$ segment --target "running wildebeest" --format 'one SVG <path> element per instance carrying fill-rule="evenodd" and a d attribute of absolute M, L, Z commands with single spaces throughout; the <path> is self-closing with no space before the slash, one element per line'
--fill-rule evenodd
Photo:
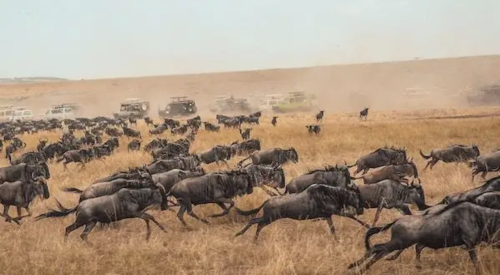
<path fill-rule="evenodd" d="M 277 124 L 277 119 L 278 117 L 277 116 L 273 116 L 272 121 L 271 119 L 271 124 L 275 127 Z"/>
<path fill-rule="evenodd" d="M 205 175 L 205 171 L 200 167 L 191 171 L 189 170 L 174 169 L 167 172 L 159 173 L 152 175 L 153 181 L 157 184 L 161 184 L 165 189 L 168 193 L 172 187 L 177 183 L 184 179 L 189 178 L 197 177 Z"/>
<path fill-rule="evenodd" d="M 141 145 L 141 140 L 135 139 L 136 140 L 132 140 L 127 146 L 127 150 L 130 152 L 131 151 L 140 151 Z"/>
<path fill-rule="evenodd" d="M 234 170 L 236 171 L 223 172 L 208 174 L 198 177 L 184 179 L 173 186 L 167 196 L 174 196 L 180 206 L 177 216 L 184 226 L 188 226 L 183 218 L 185 211 L 194 218 L 205 223 L 209 223 L 207 220 L 199 217 L 193 212 L 192 205 L 196 205 L 214 203 L 223 209 L 223 213 L 210 215 L 209 217 L 220 217 L 229 214 L 230 210 L 234 205 L 233 197 L 240 196 L 253 193 L 253 177 L 245 171 Z M 229 207 L 225 206 L 229 203 Z"/>
<path fill-rule="evenodd" d="M 321 126 L 319 125 L 306 125 L 308 126 L 304 126 L 308 129 L 308 133 L 310 134 L 314 134 L 319 135 L 321 131 Z"/>
<path fill-rule="evenodd" d="M 159 135 L 166 131 L 168 128 L 166 124 L 161 124 L 159 125 L 154 128 L 149 130 L 149 133 L 152 135 Z"/>
<path fill-rule="evenodd" d="M 242 165 L 246 160 L 251 159 L 253 164 L 268 165 L 272 165 L 279 166 L 284 164 L 289 161 L 296 163 L 300 160 L 297 152 L 294 147 L 292 147 L 288 149 L 275 148 L 262 151 L 258 151 L 253 153 L 248 157 L 242 160 L 238 163 L 238 167 L 242 167 Z"/>
<path fill-rule="evenodd" d="M 355 179 L 363 179 L 363 184 L 371 184 L 379 182 L 384 180 L 389 179 L 396 181 L 408 183 L 408 179 L 404 178 L 407 176 L 413 177 L 414 179 L 418 178 L 418 170 L 415 164 L 411 158 L 406 164 L 396 165 L 391 165 L 383 167 L 381 169 L 374 171 L 370 173 L 364 174 L 359 177 L 355 177 Z"/>
<path fill-rule="evenodd" d="M 41 163 L 42 162 L 46 162 L 45 156 L 44 156 L 42 152 L 38 152 L 37 150 L 36 152 L 32 151 L 34 152 L 29 152 L 25 153 L 18 158 L 14 160 L 11 159 L 10 154 L 9 157 L 9 161 L 11 165 L 14 165 L 22 163 L 33 164 Z"/>
<path fill-rule="evenodd" d="M 385 180 L 374 184 L 359 186 L 359 190 L 363 201 L 364 208 L 368 209 L 373 208 L 378 208 L 372 225 L 374 227 L 379 218 L 383 208 L 390 209 L 395 208 L 403 212 L 404 215 L 410 215 L 412 214 L 407 204 L 416 204 L 419 210 L 424 210 L 430 207 L 425 204 L 425 196 L 423 188 L 420 183 L 414 183 L 412 182 L 410 186 L 404 185 L 397 181 L 389 180 Z"/>
<path fill-rule="evenodd" d="M 420 268 L 420 256 L 423 249 L 427 247 L 437 249 L 461 246 L 465 246 L 471 260 L 475 268 L 476 274 L 480 274 L 480 270 L 475 247 L 483 242 L 496 244 L 499 240 L 498 233 L 500 230 L 500 210 L 484 207 L 468 202 L 462 202 L 455 205 L 447 207 L 436 213 L 431 215 L 411 215 L 402 217 L 391 223 L 381 227 L 373 227 L 368 230 L 365 237 L 365 242 L 366 254 L 360 259 L 350 264 L 349 268 L 359 266 L 373 256 L 358 272 L 360 274 L 365 272 L 377 261 L 394 251 L 400 251 L 416 244 L 417 263 L 417 267 Z M 369 241 L 372 235 L 391 229 L 391 240 L 387 242 L 371 246 Z"/>
<path fill-rule="evenodd" d="M 263 216 L 252 218 L 249 222 L 236 236 L 244 234 L 253 224 L 258 224 L 254 241 L 258 239 L 261 230 L 266 226 L 277 220 L 284 218 L 299 220 L 317 219 L 318 218 L 326 220 L 329 226 L 331 234 L 335 234 L 335 230 L 332 219 L 332 215 L 336 215 L 349 217 L 366 226 L 365 224 L 354 217 L 355 214 L 359 215 L 363 214 L 363 208 L 359 193 L 341 188 L 318 184 L 313 184 L 307 188 L 304 192 L 278 197 L 273 197 L 267 200 L 260 206 L 252 210 L 244 211 L 236 208 L 238 214 L 246 216 L 257 214 L 263 207 Z"/>
<path fill-rule="evenodd" d="M 106 146 L 108 147 L 113 151 L 119 147 L 120 146 L 119 141 L 120 140 L 116 137 L 112 137 L 112 138 L 103 143 L 102 146 Z"/>
<path fill-rule="evenodd" d="M 221 131 L 220 130 L 220 126 L 212 124 L 213 123 L 208 122 L 204 122 L 204 126 L 206 131 L 217 132 Z"/>
<path fill-rule="evenodd" d="M 74 209 L 66 209 L 57 201 L 59 210 L 53 210 L 48 213 L 40 215 L 36 218 L 37 221 L 44 218 L 59 217 L 64 217 L 76 211 L 76 221 L 65 229 L 65 241 L 71 232 L 85 225 L 84 232 L 79 236 L 86 241 L 89 234 L 98 222 L 104 224 L 110 223 L 125 219 L 134 218 L 139 218 L 145 220 L 147 232 L 145 240 L 149 240 L 151 233 L 149 221 L 153 221 L 162 231 L 166 231 L 164 227 L 158 223 L 152 215 L 145 213 L 145 210 L 151 206 L 160 204 L 162 210 L 167 210 L 167 201 L 165 191 L 161 185 L 154 189 L 153 188 L 131 189 L 122 189 L 114 194 L 85 200 L 80 203 Z"/>
<path fill-rule="evenodd" d="M 257 112 L 250 114 L 249 117 L 253 117 L 260 118 L 262 114 L 262 112 L 261 111 L 257 111 Z"/>
<path fill-rule="evenodd" d="M 480 173 L 482 178 L 485 179 L 486 176 L 488 172 L 496 172 L 500 171 L 500 151 L 496 151 L 496 152 L 489 153 L 481 156 L 476 157 L 474 160 L 469 163 L 472 169 L 472 182 L 474 179 L 474 177 Z"/>
<path fill-rule="evenodd" d="M 316 119 L 317 123 L 319 123 L 323 121 L 324 114 L 324 110 L 322 110 L 316 115 Z"/>
<path fill-rule="evenodd" d="M 359 115 L 359 119 L 362 120 L 364 118 L 366 122 L 367 119 L 369 108 L 365 108 L 361 111 L 360 111 Z"/>
<path fill-rule="evenodd" d="M 153 120 L 149 117 L 144 117 L 144 120 L 147 126 L 148 126 L 153 124 Z"/>
<path fill-rule="evenodd" d="M 64 160 L 63 164 L 64 168 L 64 170 L 68 170 L 67 165 L 68 164 L 72 162 L 79 163 L 83 169 L 85 167 L 85 163 L 89 162 L 94 156 L 94 152 L 93 150 L 89 148 L 90 149 L 71 150 L 64 153 L 61 157 L 55 161 L 59 163 Z"/>
<path fill-rule="evenodd" d="M 64 147 L 63 143 L 59 142 L 55 142 L 57 143 L 52 143 L 46 146 L 42 149 L 42 152 L 46 159 L 51 161 L 55 158 L 61 156 L 67 151 L 69 150 L 68 148 Z"/>
<path fill-rule="evenodd" d="M 124 135 L 130 138 L 130 137 L 141 138 L 141 134 L 140 131 L 129 128 L 124 126 L 125 127 L 122 127 Z"/>
<path fill-rule="evenodd" d="M 376 168 L 383 166 L 405 164 L 407 161 L 406 151 L 405 148 L 399 149 L 392 147 L 390 148 L 384 147 L 376 150 L 368 154 L 361 157 L 357 160 L 355 164 L 349 166 L 349 167 L 358 166 L 354 174 L 355 175 L 362 171 L 365 175 L 369 169 Z"/>
<path fill-rule="evenodd" d="M 208 164 L 215 162 L 218 166 L 220 161 L 224 162 L 229 168 L 229 166 L 226 160 L 230 160 L 231 158 L 231 147 L 227 146 L 219 145 L 215 146 L 209 150 L 198 154 L 199 158 L 203 163 Z"/>
<path fill-rule="evenodd" d="M 168 143 L 167 139 L 155 138 L 147 144 L 145 145 L 144 150 L 144 151 L 149 152 L 153 151 L 153 150 L 165 147 Z"/>
<path fill-rule="evenodd" d="M 276 194 L 263 187 L 266 186 L 273 188 L 277 193 L 281 195 L 278 188 L 285 188 L 286 181 L 284 172 L 282 168 L 280 167 L 265 165 L 256 165 L 250 164 L 241 169 L 245 171 L 253 177 L 254 177 L 254 187 L 258 187 L 265 191 L 268 195 L 272 196 L 276 196 Z"/>
<path fill-rule="evenodd" d="M 252 130 L 252 128 L 245 128 L 245 129 L 243 132 L 241 128 L 239 128 L 239 132 L 243 140 L 247 140 L 250 139 L 250 134 Z"/>
<path fill-rule="evenodd" d="M 343 188 L 347 189 L 353 186 L 352 178 L 348 169 L 347 166 L 337 166 L 327 166 L 322 169 L 318 169 L 310 171 L 307 173 L 294 178 L 286 185 L 285 194 L 290 194 L 303 192 L 306 189 L 313 184 L 320 184 Z"/>
<path fill-rule="evenodd" d="M 105 133 L 109 136 L 114 137 L 121 137 L 123 134 L 123 132 L 116 128 L 109 128 L 109 127 L 105 129 Z"/>
<path fill-rule="evenodd" d="M 230 145 L 231 149 L 231 154 L 240 156 L 244 154 L 250 154 L 261 149 L 261 144 L 259 139 L 250 139 L 240 143 L 239 141 L 235 141 Z"/>
<path fill-rule="evenodd" d="M 142 167 L 152 175 L 159 173 L 167 172 L 174 169 L 179 169 L 184 170 L 185 168 L 185 164 L 181 159 L 177 158 L 173 159 L 165 160 L 156 160 L 149 164 Z"/>
<path fill-rule="evenodd" d="M 439 161 L 443 161 L 445 163 L 460 162 L 464 162 L 475 159 L 480 156 L 479 148 L 475 145 L 470 146 L 460 145 L 451 145 L 445 148 L 432 149 L 429 155 L 425 155 L 420 149 L 419 151 L 420 155 L 425 159 L 430 159 L 424 169 L 425 171 L 428 167 L 432 170 L 433 166 L 439 162 Z"/>
<path fill-rule="evenodd" d="M 447 195 L 439 204 L 451 204 L 463 201 L 471 201 L 477 197 L 485 193 L 489 192 L 500 191 L 500 176 L 490 179 L 480 186 L 466 191 Z"/>
<path fill-rule="evenodd" d="M 42 177 L 36 177 L 35 179 L 31 179 L 28 181 L 5 182 L 0 185 L 0 202 L 4 207 L 3 216 L 7 222 L 13 221 L 19 224 L 19 222 L 22 218 L 31 216 L 32 214 L 29 208 L 32 201 L 38 196 L 43 199 L 48 199 L 50 195 L 46 180 Z M 16 206 L 18 217 L 14 218 L 10 217 L 8 213 L 10 206 Z M 20 215 L 23 207 L 29 213 L 24 216 Z"/>

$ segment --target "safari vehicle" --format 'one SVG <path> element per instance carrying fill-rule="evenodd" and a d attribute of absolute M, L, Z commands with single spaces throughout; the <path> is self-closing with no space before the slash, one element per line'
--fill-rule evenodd
<path fill-rule="evenodd" d="M 131 118 L 129 117 L 138 118 L 143 118 L 147 116 L 148 116 L 150 108 L 150 103 L 147 101 L 142 100 L 138 98 L 129 98 L 124 100 L 121 104 L 120 109 L 118 112 L 113 113 L 114 118 Z"/>
<path fill-rule="evenodd" d="M 11 121 L 15 121 L 22 120 L 20 121 L 28 120 L 32 120 L 34 117 L 33 112 L 30 110 L 26 109 L 22 108 L 24 109 L 19 109 L 15 110 L 10 114 L 9 119 Z"/>
<path fill-rule="evenodd" d="M 279 113 L 299 111 L 310 111 L 316 106 L 315 97 L 314 95 L 308 94 L 303 91 L 298 91 L 296 92 L 290 92 L 274 106 L 272 108 L 273 112 Z"/>
<path fill-rule="evenodd" d="M 25 108 L 21 107 L 15 107 L 10 105 L 6 105 L 4 106 L 0 106 L 0 121 L 6 121 L 10 120 L 11 115 L 17 110 L 22 110 Z"/>
<path fill-rule="evenodd" d="M 45 111 L 42 118 L 47 120 L 52 119 L 74 119 L 75 117 L 75 113 L 73 109 L 68 107 L 64 108 L 60 107 L 56 107 L 56 108 L 49 109 Z"/>
<path fill-rule="evenodd" d="M 490 85 L 482 86 L 479 90 L 474 93 L 467 95 L 467 101 L 470 106 L 483 106 L 500 105 L 500 85 L 496 84 L 498 85 Z"/>
<path fill-rule="evenodd" d="M 250 104 L 246 98 L 235 98 L 232 96 L 228 98 L 217 98 L 214 102 L 214 104 L 210 109 L 211 112 L 247 112 L 252 111 L 252 108 Z"/>
<path fill-rule="evenodd" d="M 177 116 L 188 116 L 196 113 L 197 111 L 197 107 L 195 101 L 190 99 L 189 98 L 184 96 L 185 97 L 171 97 L 171 102 L 166 106 L 164 110 L 158 110 L 158 115 L 163 118 Z"/>
<path fill-rule="evenodd" d="M 269 95 L 265 95 L 263 99 L 261 99 L 259 105 L 258 104 L 258 109 L 261 111 L 272 110 L 273 107 L 277 105 L 279 101 L 285 97 L 283 94 L 273 94 Z"/>

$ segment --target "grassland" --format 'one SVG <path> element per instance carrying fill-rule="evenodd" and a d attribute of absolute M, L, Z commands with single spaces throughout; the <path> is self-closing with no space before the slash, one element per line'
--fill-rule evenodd
<path fill-rule="evenodd" d="M 165 234 L 154 226 L 150 242 L 145 242 L 145 226 L 142 220 L 126 220 L 111 228 L 96 228 L 89 237 L 92 247 L 82 242 L 78 236 L 81 230 L 72 233 L 67 242 L 63 242 L 63 233 L 74 217 L 35 222 L 31 219 L 24 220 L 21 226 L 0 222 L 0 274 L 85 274 L 89 275 L 142 274 L 356 274 L 346 270 L 347 264 L 363 255 L 363 238 L 365 230 L 352 220 L 334 216 L 338 240 L 334 239 L 324 222 L 280 220 L 264 229 L 258 243 L 253 243 L 255 228 L 238 238 L 233 235 L 246 224 L 247 218 L 237 216 L 233 211 L 227 218 L 211 219 L 211 225 L 203 224 L 189 217 L 185 218 L 192 230 L 184 229 L 173 212 L 151 211 L 153 215 L 168 228 Z M 264 117 L 260 126 L 255 126 L 252 135 L 261 139 L 263 148 L 294 146 L 299 153 L 300 163 L 285 165 L 287 181 L 315 167 L 344 162 L 353 163 L 360 156 L 383 145 L 406 146 L 409 156 L 413 156 L 419 168 L 423 169 L 425 162 L 418 155 L 419 147 L 427 152 L 432 148 L 445 146 L 453 143 L 477 143 L 483 153 L 499 147 L 500 117 L 466 119 L 416 120 L 395 118 L 422 115 L 416 114 L 379 113 L 371 116 L 368 122 L 360 122 L 356 117 L 345 115 L 327 115 L 320 137 L 309 136 L 304 126 L 313 122 L 312 115 L 289 115 L 280 117 L 278 127 L 271 127 L 269 117 Z M 67 206 L 74 206 L 78 199 L 77 195 L 64 193 L 59 190 L 66 186 L 83 188 L 98 178 L 119 170 L 147 163 L 152 159 L 145 153 L 128 153 L 123 144 L 117 154 L 107 159 L 104 164 L 100 161 L 88 163 L 86 170 L 80 170 L 70 164 L 70 171 L 63 171 L 62 164 L 49 164 L 53 176 L 49 181 L 51 198 L 44 201 L 37 200 L 32 207 L 35 216 L 54 206 L 54 196 Z M 473 270 L 466 252 L 458 248 L 436 251 L 424 250 L 422 257 L 423 268 L 420 272 L 414 266 L 414 249 L 405 250 L 400 259 L 394 262 L 380 261 L 372 267 L 369 274 L 470 274 Z M 429 205 L 433 204 L 449 193 L 471 188 L 481 183 L 470 181 L 470 172 L 467 166 L 440 163 L 431 171 L 420 172 Z M 192 147 L 192 152 L 200 152 L 217 144 L 227 144 L 240 138 L 236 130 L 224 130 L 219 133 L 208 133 L 202 129 Z M 480 249 L 479 255 L 485 275 L 499 274 L 498 252 L 486 247 Z M 253 194 L 236 200 L 236 204 L 243 210 L 260 205 L 268 196 L 260 190 L 256 190 Z M 33 149 L 42 136 L 52 141 L 59 138 L 60 133 L 40 133 L 33 136 L 21 136 L 28 144 L 27 150 Z M 194 211 L 202 217 L 219 211 L 217 206 L 195 206 Z M 394 210 L 384 210 L 379 224 L 389 222 L 402 215 Z M 361 219 L 367 221 L 373 220 L 374 210 L 367 210 Z M 225 168 L 207 164 L 206 170 L 211 171 Z M 373 239 L 375 243 L 388 238 L 387 234 Z M 147 126 L 140 124 L 139 128 L 145 133 Z M 1 159 L 0 166 L 7 166 L 6 160 Z M 231 160 L 230 165 L 235 165 L 238 159 Z M 122 144 L 128 141 L 124 138 Z"/>

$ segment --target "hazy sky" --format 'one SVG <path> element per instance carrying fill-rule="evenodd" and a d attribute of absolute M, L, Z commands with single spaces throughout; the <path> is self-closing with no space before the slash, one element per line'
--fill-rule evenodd
<path fill-rule="evenodd" d="M 0 0 L 0 77 L 41 76 L 54 76 L 72 78 L 92 78 L 170 74 L 291 67 L 397 60 L 453 56 L 493 54 L 500 54 L 500 1 L 492 0 L 315 0 L 115 0 Z"/>

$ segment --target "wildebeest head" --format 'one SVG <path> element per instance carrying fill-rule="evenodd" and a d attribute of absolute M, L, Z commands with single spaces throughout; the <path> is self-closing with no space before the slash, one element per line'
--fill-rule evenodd
<path fill-rule="evenodd" d="M 472 144 L 472 147 L 476 154 L 476 157 L 480 156 L 480 151 L 477 145 L 476 144 Z"/>
<path fill-rule="evenodd" d="M 418 183 L 413 180 L 410 186 L 410 192 L 409 199 L 415 203 L 419 209 L 420 210 L 424 210 L 428 208 L 428 207 L 425 203 L 425 197 L 424 190 L 421 184 L 420 179 L 417 179 Z"/>
<path fill-rule="evenodd" d="M 255 179 L 252 175 L 247 172 L 243 170 L 232 170 L 234 171 L 226 172 L 226 173 L 233 178 L 233 182 L 235 190 L 239 190 L 238 195 L 251 194 L 253 193 L 253 187 L 255 184 Z M 241 193 L 241 191 L 243 191 L 246 193 Z"/>
<path fill-rule="evenodd" d="M 299 161 L 299 157 L 297 152 L 295 148 L 293 147 L 289 148 L 291 149 L 286 150 L 286 158 L 289 160 L 294 161 L 292 162 L 297 163 Z"/>
<path fill-rule="evenodd" d="M 407 159 L 406 150 L 404 147 L 399 149 L 400 148 L 396 148 L 392 147 L 390 149 L 386 151 L 391 161 L 391 164 L 398 165 L 407 163 Z"/>
<path fill-rule="evenodd" d="M 285 176 L 284 171 L 281 167 L 274 167 L 274 172 L 272 178 L 273 183 L 277 183 L 280 184 L 276 187 L 285 188 L 286 184 Z M 272 186 L 275 187 L 276 186 Z"/>
<path fill-rule="evenodd" d="M 407 161 L 408 163 L 409 164 L 410 164 L 413 169 L 414 174 L 413 177 L 415 178 L 419 178 L 418 171 L 418 170 L 415 163 L 413 162 L 413 158 L 411 158 Z"/>
<path fill-rule="evenodd" d="M 31 184 L 33 184 L 36 194 L 40 196 L 43 199 L 48 199 L 50 196 L 50 194 L 46 180 L 42 177 L 38 177 L 34 178 Z"/>

